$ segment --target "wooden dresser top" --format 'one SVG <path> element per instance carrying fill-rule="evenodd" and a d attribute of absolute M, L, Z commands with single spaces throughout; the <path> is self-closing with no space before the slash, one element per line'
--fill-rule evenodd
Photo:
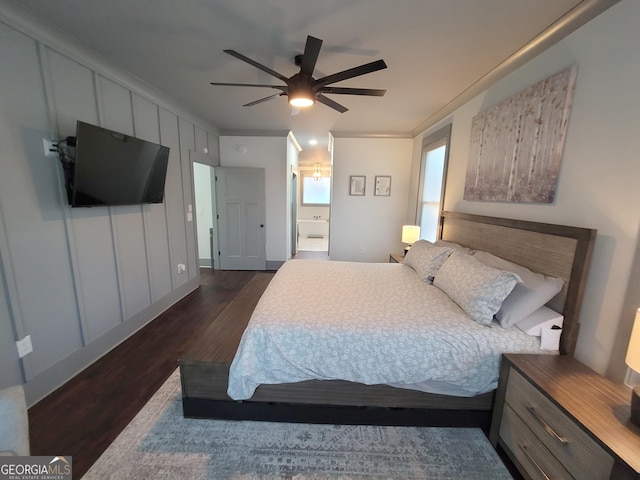
<path fill-rule="evenodd" d="M 625 385 L 615 383 L 601 376 L 583 364 L 568 356 L 544 355 L 517 355 L 507 354 L 506 357 L 512 366 L 541 389 L 543 393 L 581 425 L 604 447 L 634 470 L 640 473 L 640 429 L 630 422 L 630 409 L 631 389 Z"/>

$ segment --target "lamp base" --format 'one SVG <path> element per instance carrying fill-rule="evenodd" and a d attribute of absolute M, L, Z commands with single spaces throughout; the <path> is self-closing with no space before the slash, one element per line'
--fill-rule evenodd
<path fill-rule="evenodd" d="M 631 400 L 630 419 L 633 424 L 640 427 L 640 386 L 635 386 L 632 391 Z"/>

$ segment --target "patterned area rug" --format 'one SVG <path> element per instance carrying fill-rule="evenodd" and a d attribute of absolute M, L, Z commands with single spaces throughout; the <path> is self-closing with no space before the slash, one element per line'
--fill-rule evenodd
<path fill-rule="evenodd" d="M 466 428 L 429 428 L 298 424 L 184 419 L 182 415 L 179 374 L 177 369 L 83 478 L 88 479 L 216 479 L 225 480 L 280 479 L 310 480 L 323 479 L 507 479 L 512 478 L 480 429 Z"/>

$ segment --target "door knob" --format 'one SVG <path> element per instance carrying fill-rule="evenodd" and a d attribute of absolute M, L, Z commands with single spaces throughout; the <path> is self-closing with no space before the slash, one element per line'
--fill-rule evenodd
<path fill-rule="evenodd" d="M 263 228 L 264 226 L 264 224 L 260 224 L 260 228 Z"/>

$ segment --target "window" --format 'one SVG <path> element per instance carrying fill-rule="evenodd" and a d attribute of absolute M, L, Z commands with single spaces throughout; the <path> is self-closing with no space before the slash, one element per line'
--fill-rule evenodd
<path fill-rule="evenodd" d="M 446 173 L 451 126 L 451 124 L 423 139 L 421 172 L 417 210 L 417 222 L 421 228 L 421 238 L 431 241 L 437 240 L 440 214 L 442 207 L 442 201 L 444 197 L 444 188 L 446 180 Z"/>
<path fill-rule="evenodd" d="M 330 193 L 331 177 L 325 176 L 315 178 L 311 172 L 302 174 L 302 205 L 317 205 L 330 206 Z"/>

